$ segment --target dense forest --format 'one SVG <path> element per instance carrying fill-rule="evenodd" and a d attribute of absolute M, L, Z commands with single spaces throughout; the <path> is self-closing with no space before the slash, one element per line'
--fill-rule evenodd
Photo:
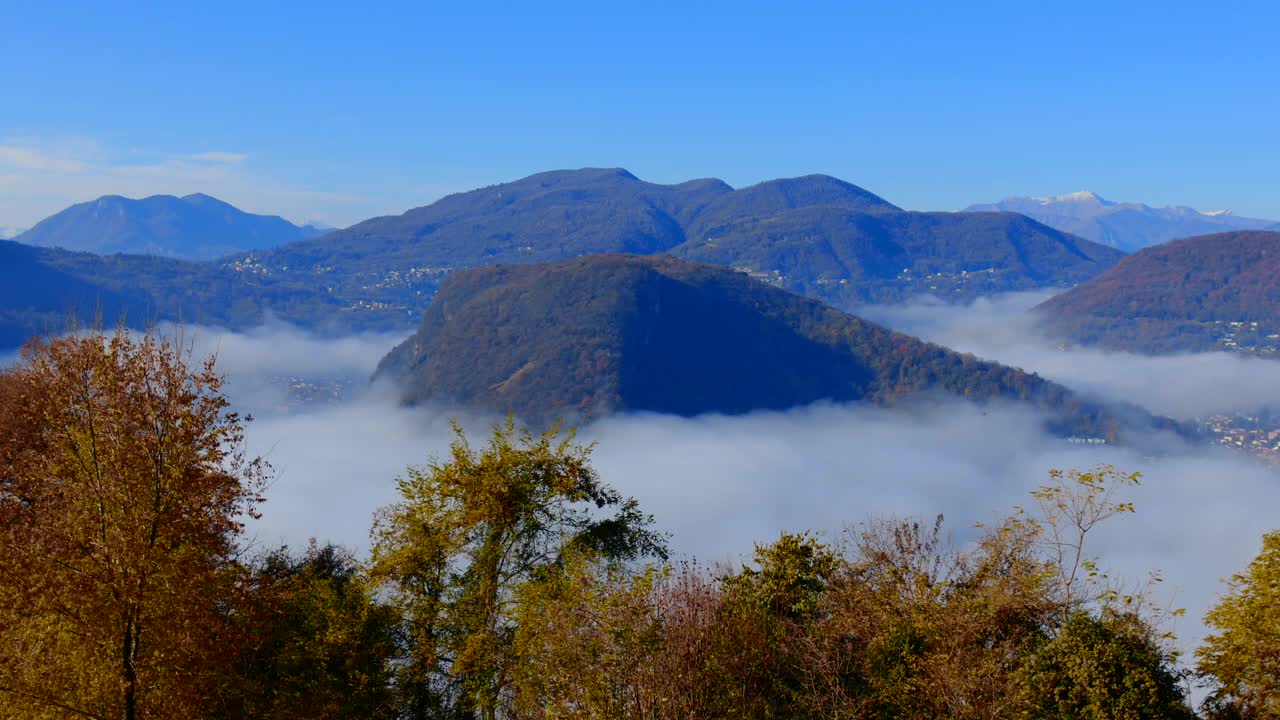
<path fill-rule="evenodd" d="M 0 374 L 0 718 L 386 718 L 459 720 L 509 718 L 1081 718 L 1275 718 L 1280 707 L 1280 532 L 1267 534 L 1257 560 L 1234 576 L 1205 620 L 1213 633 L 1193 658 L 1179 657 L 1165 628 L 1168 615 L 1142 592 L 1125 592 L 1090 553 L 1090 539 L 1100 523 L 1122 523 L 1136 510 L 1123 493 L 1141 478 L 1111 467 L 1049 471 L 1044 485 L 971 546 L 948 543 L 941 518 L 870 520 L 837 537 L 790 532 L 756 546 L 751 562 L 736 566 L 674 562 L 650 515 L 595 473 L 589 448 L 555 429 L 534 435 L 508 420 L 477 446 L 458 427 L 451 453 L 403 472 L 397 501 L 371 517 L 372 551 L 367 559 L 327 545 L 245 552 L 245 526 L 269 490 L 270 466 L 244 453 L 245 422 L 228 404 L 215 366 L 152 336 L 85 334 L 29 345 L 18 364 Z M 1202 682 L 1210 692 L 1200 708 L 1188 706 L 1189 684 Z"/>

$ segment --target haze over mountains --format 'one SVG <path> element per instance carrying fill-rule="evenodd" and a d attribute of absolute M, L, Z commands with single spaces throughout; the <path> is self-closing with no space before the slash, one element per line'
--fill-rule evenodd
<path fill-rule="evenodd" d="M 562 417 L 593 419 L 621 411 L 644 411 L 685 416 L 785 409 L 820 401 L 892 404 L 921 393 L 937 393 L 985 403 L 1002 399 L 1048 411 L 1061 433 L 1112 437 L 1135 421 L 1149 428 L 1160 423 L 1140 412 L 1123 418 L 1034 375 L 962 355 L 896 332 L 727 269 L 688 262 L 667 256 L 595 255 L 545 264 L 497 265 L 450 274 L 428 309 L 419 330 L 380 362 L 378 374 L 398 381 L 406 402 L 516 415 L 544 423 Z"/>
<path fill-rule="evenodd" d="M 714 178 L 671 185 L 650 184 L 619 168 L 545 172 L 513 182 L 454 195 L 397 216 L 380 217 L 313 238 L 204 263 L 124 255 L 106 257 L 43 248 L 32 260 L 107 292 L 143 292 L 152 317 L 232 327 L 250 326 L 271 315 L 308 328 L 330 331 L 411 329 L 448 271 L 488 264 L 544 262 L 600 252 L 663 253 L 738 268 L 770 283 L 841 306 L 898 300 L 916 294 L 932 294 L 954 302 L 1008 290 L 1071 286 L 1101 272 L 1123 256 L 1119 251 L 1066 234 L 1012 213 L 908 213 L 870 192 L 837 179 L 821 175 L 771 181 L 737 190 Z M 44 289 L 44 305 L 68 304 L 57 285 Z M 72 217 L 95 217 L 81 207 Z"/>
<path fill-rule="evenodd" d="M 1039 305 L 1037 309 L 1048 328 L 1063 337 L 1082 344 L 1152 353 L 1222 350 L 1243 351 L 1276 358 L 1280 349 L 1280 232 L 1241 231 L 1188 238 L 1149 248 L 1127 257 L 1104 273 Z"/>
<path fill-rule="evenodd" d="M 1128 252 L 1179 238 L 1233 230 L 1276 229 L 1275 221 L 1236 216 L 1228 210 L 1203 212 L 1187 207 L 1153 207 L 1140 203 L 1109 201 L 1092 192 L 1085 191 L 1050 197 L 1010 197 L 996 203 L 970 205 L 966 212 L 1001 211 L 1021 213 L 1049 226 Z"/>
<path fill-rule="evenodd" d="M 12 238 L 25 244 L 104 254 L 122 253 L 151 255 L 192 260 L 208 260 L 237 252 L 269 248 L 320 234 L 321 230 L 311 226 L 297 226 L 279 217 L 247 213 L 225 202 L 204 194 L 181 196 L 158 195 L 136 200 L 112 195 L 71 206 Z"/>

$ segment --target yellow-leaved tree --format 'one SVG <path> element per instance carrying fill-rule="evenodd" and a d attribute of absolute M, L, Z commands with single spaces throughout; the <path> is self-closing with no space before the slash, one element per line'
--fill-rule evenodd
<path fill-rule="evenodd" d="M 230 410 L 212 360 L 193 365 L 182 348 L 149 334 L 137 339 L 122 330 L 110 336 L 96 331 L 27 346 L 16 366 L 0 375 L 0 718 L 168 718 L 201 716 L 217 696 L 222 654 L 234 648 L 228 617 L 240 587 L 234 555 L 245 517 L 259 501 L 267 470 L 261 461 L 244 457 L 242 420 Z"/>
<path fill-rule="evenodd" d="M 1199 672 L 1216 686 L 1205 707 L 1209 717 L 1243 718 L 1247 720 L 1280 717 L 1280 530 L 1264 535 L 1261 551 L 1245 571 L 1232 576 L 1226 595 L 1206 616 L 1206 624 L 1215 630 L 1197 652 Z"/>

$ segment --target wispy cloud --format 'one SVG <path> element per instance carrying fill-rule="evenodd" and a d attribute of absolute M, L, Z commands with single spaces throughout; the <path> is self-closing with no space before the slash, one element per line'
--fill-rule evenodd
<path fill-rule="evenodd" d="M 38 148 L 13 145 L 0 145 L 0 166 L 14 170 L 22 170 L 43 172 L 76 173 L 82 172 L 85 168 L 85 163 L 81 160 L 62 154 L 51 153 Z"/>
<path fill-rule="evenodd" d="M 215 151 L 209 151 L 191 155 L 190 159 L 201 162 L 234 165 L 239 165 L 248 159 L 248 155 L 243 153 L 238 153 Z"/>

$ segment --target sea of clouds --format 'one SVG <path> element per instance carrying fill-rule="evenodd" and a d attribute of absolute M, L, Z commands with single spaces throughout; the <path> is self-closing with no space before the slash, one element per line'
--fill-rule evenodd
<path fill-rule="evenodd" d="M 595 443 L 594 462 L 604 480 L 638 499 L 670 536 L 674 554 L 713 563 L 745 561 L 755 542 L 768 542 L 782 531 L 815 530 L 837 539 L 843 530 L 877 518 L 946 514 L 946 526 L 959 544 L 976 537 L 975 523 L 996 521 L 1029 498 L 1051 468 L 1089 468 L 1103 462 L 1144 474 L 1143 484 L 1126 495 L 1138 511 L 1100 526 L 1089 550 L 1115 575 L 1141 580 L 1152 570 L 1161 572 L 1160 602 L 1189 610 L 1176 630 L 1189 648 L 1204 635 L 1199 620 L 1223 588 L 1219 580 L 1244 566 L 1257 552 L 1261 534 L 1280 525 L 1273 508 L 1280 506 L 1280 474 L 1243 454 L 1216 447 L 1188 447 L 1154 458 L 1121 447 L 1076 447 L 1042 432 L 1042 419 L 1019 407 L 976 407 L 958 401 L 950 405 L 892 409 L 822 404 L 789 411 L 685 418 L 644 414 L 610 417 L 579 429 L 580 440 Z M 270 325 L 245 334 L 189 326 L 180 333 L 197 355 L 216 353 L 236 408 L 255 417 L 247 433 L 251 452 L 266 456 L 276 471 L 261 520 L 251 526 L 256 547 L 302 546 L 310 537 L 367 552 L 369 528 L 375 509 L 397 500 L 395 481 L 407 467 L 444 455 L 452 438 L 451 419 L 457 418 L 474 437 L 485 433 L 494 419 L 446 409 L 402 408 L 392 389 L 368 380 L 379 359 L 402 338 L 379 333 L 326 340 L 284 325 Z M 861 309 L 862 314 L 892 327 L 983 357 L 1018 366 L 1074 388 L 1132 402 L 1179 418 L 1280 404 L 1280 362 L 1256 361 L 1218 353 L 1158 358 L 1083 349 L 1063 350 L 1036 335 L 1024 312 L 1043 296 L 1023 293 L 956 307 L 929 302 Z M 354 390 L 341 401 L 285 410 L 279 385 L 281 376 L 349 379 Z"/>

